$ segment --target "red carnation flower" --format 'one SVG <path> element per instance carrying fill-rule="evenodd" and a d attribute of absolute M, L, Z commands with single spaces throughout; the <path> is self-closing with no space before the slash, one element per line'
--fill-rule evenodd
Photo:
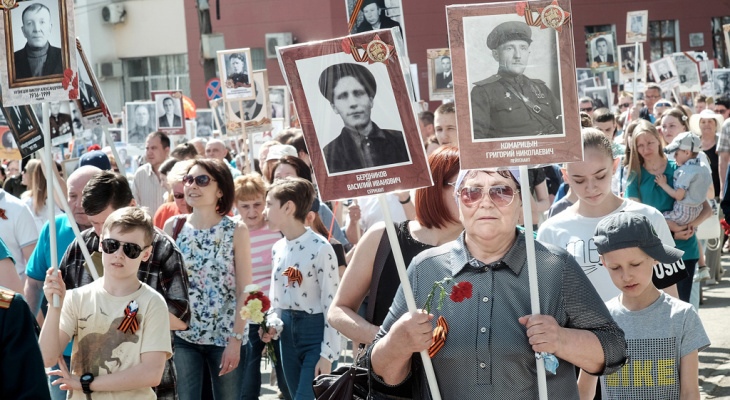
<path fill-rule="evenodd" d="M 70 84 L 70 78 L 64 77 L 62 81 L 62 85 L 64 89 L 68 89 L 68 88 Z"/>
<path fill-rule="evenodd" d="M 78 75 L 74 76 L 72 83 L 74 88 L 78 88 L 79 86 L 78 79 Z"/>
<path fill-rule="evenodd" d="M 472 297 L 472 291 L 473 287 L 471 283 L 466 281 L 453 285 L 452 291 L 450 295 L 450 299 L 455 302 L 461 302 Z"/>
<path fill-rule="evenodd" d="M 73 77 L 73 73 L 72 69 L 68 68 L 64 71 L 64 77 L 68 79 L 69 80 Z"/>
<path fill-rule="evenodd" d="M 266 312 L 270 309 L 271 305 L 270 299 L 263 292 L 257 291 L 249 294 L 249 295 L 244 302 L 244 305 L 248 303 L 250 300 L 257 299 L 261 301 L 262 305 L 262 309 L 261 311 L 265 313 Z"/>
<path fill-rule="evenodd" d="M 74 100 L 78 99 L 79 97 L 78 89 L 71 89 L 69 92 L 69 99 Z"/>

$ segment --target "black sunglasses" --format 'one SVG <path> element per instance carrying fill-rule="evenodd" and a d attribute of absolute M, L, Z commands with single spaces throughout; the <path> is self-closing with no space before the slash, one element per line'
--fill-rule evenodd
<path fill-rule="evenodd" d="M 183 199 L 185 197 L 184 193 L 173 193 L 173 197 L 176 199 Z"/>
<path fill-rule="evenodd" d="M 127 257 L 131 259 L 135 259 L 139 257 L 143 250 L 150 246 L 141 247 L 137 244 L 133 243 L 121 242 L 115 239 L 105 239 L 101 241 L 102 252 L 109 254 L 115 254 L 121 246 L 124 253 Z"/>
<path fill-rule="evenodd" d="M 204 187 L 208 186 L 213 179 L 207 175 L 201 175 L 194 177 L 189 174 L 183 176 L 182 180 L 186 186 L 191 186 L 194 182 L 200 187 Z"/>
<path fill-rule="evenodd" d="M 631 104 L 629 103 L 623 103 L 618 106 L 621 108 L 625 108 L 630 107 Z"/>

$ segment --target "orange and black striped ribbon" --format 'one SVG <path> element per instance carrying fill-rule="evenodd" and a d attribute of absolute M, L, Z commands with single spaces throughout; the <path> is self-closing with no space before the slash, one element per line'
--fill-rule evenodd
<path fill-rule="evenodd" d="M 348 33 L 352 31 L 357 20 L 358 15 L 360 10 L 361 10 L 362 4 L 364 0 L 357 0 L 353 8 L 353 11 L 348 22 Z"/>
<path fill-rule="evenodd" d="M 282 273 L 282 275 L 288 277 L 288 282 L 286 286 L 288 286 L 293 283 L 298 283 L 300 287 L 302 282 L 303 278 L 301 273 L 296 267 L 290 266 Z"/>
<path fill-rule="evenodd" d="M 432 343 L 428 350 L 429 357 L 432 358 L 444 347 L 446 339 L 448 334 L 449 328 L 447 322 L 443 316 L 439 316 L 437 320 L 437 325 L 433 332 L 433 338 Z"/>
<path fill-rule="evenodd" d="M 125 317 L 120 324 L 118 328 L 121 332 L 134 334 L 139 328 L 139 323 L 136 318 L 137 312 L 136 306 L 133 312 L 132 307 L 132 302 L 126 307 L 124 311 Z"/>

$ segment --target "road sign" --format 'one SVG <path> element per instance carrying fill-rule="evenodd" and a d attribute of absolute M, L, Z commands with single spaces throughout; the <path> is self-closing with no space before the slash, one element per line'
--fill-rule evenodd
<path fill-rule="evenodd" d="M 222 98 L 222 91 L 221 82 L 219 78 L 212 78 L 207 82 L 206 89 L 206 95 L 209 100 L 213 100 L 217 99 Z"/>

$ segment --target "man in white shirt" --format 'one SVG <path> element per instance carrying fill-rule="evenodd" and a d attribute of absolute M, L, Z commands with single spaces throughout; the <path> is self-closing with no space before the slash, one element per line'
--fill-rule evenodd
<path fill-rule="evenodd" d="M 132 188 L 135 200 L 139 206 L 148 208 L 152 216 L 164 202 L 164 195 L 166 190 L 163 186 L 160 178 L 159 167 L 169 156 L 170 152 L 170 140 L 168 136 L 161 132 L 157 131 L 149 134 L 146 140 L 146 157 L 147 163 L 138 168 L 135 174 Z"/>

